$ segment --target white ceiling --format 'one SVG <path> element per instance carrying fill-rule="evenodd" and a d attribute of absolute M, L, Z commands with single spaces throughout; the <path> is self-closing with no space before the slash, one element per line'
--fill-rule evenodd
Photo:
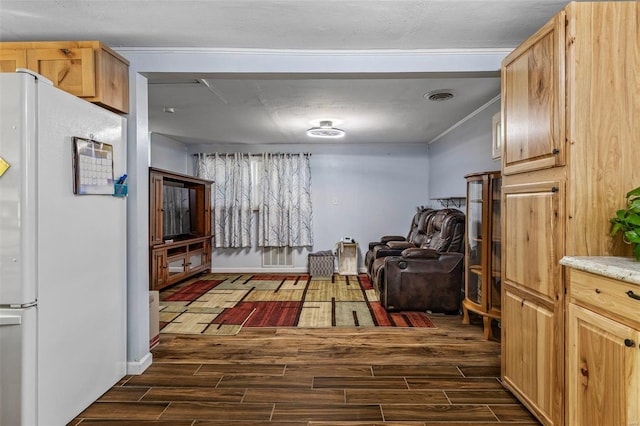
<path fill-rule="evenodd" d="M 81 0 L 0 0 L 0 41 L 99 39 L 114 48 L 167 48 L 303 50 L 344 51 L 410 50 L 441 49 L 512 49 L 566 5 L 566 0 L 209 0 L 135 0 L 131 1 Z M 186 143 L 296 143 L 309 141 L 303 132 L 317 120 L 329 118 L 348 133 L 342 143 L 428 142 L 475 110 L 496 97 L 499 91 L 499 73 L 442 75 L 385 74 L 366 77 L 359 75 L 213 75 L 189 74 L 149 73 L 149 131 L 166 134 Z M 456 95 L 451 101 L 430 103 L 422 95 L 435 89 L 452 89 Z M 162 113 L 164 106 L 174 108 L 174 114 Z"/>

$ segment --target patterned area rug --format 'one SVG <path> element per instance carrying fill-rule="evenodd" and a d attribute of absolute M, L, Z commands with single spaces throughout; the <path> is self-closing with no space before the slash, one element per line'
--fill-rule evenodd
<path fill-rule="evenodd" d="M 195 280 L 174 286 L 160 293 L 160 333 L 235 335 L 244 327 L 293 327 L 314 328 L 337 327 L 435 327 L 425 312 L 387 312 L 381 305 L 369 280 L 366 275 L 353 276 L 313 277 L 306 275 L 261 275 L 210 274 L 200 276 Z"/>

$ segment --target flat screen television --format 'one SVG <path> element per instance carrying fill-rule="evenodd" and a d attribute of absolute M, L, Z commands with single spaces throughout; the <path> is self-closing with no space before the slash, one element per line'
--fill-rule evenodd
<path fill-rule="evenodd" d="M 177 182 L 165 181 L 163 185 L 162 211 L 163 239 L 165 240 L 174 239 L 178 240 L 198 236 L 198 232 L 195 227 L 197 222 L 195 205 L 196 201 L 196 190 L 185 186 Z"/>

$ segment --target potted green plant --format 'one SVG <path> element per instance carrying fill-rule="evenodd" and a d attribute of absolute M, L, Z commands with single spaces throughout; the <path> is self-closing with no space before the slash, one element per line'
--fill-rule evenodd
<path fill-rule="evenodd" d="M 634 254 L 637 260 L 640 260 L 640 187 L 632 190 L 626 194 L 627 204 L 627 208 L 616 211 L 616 216 L 610 219 L 612 226 L 611 236 L 613 237 L 622 231 L 623 235 L 623 240 L 627 243 L 632 245 Z"/>

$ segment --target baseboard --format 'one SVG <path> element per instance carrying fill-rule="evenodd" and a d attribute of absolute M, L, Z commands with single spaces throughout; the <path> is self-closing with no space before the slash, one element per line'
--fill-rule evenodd
<path fill-rule="evenodd" d="M 308 273 L 307 267 L 281 268 L 265 268 L 257 267 L 253 268 L 246 267 L 242 268 L 212 268 L 210 273 L 233 273 L 246 274 L 250 273 L 269 274 L 304 274 Z"/>
<path fill-rule="evenodd" d="M 250 268 L 246 267 L 244 268 L 212 268 L 210 273 L 232 273 L 247 274 L 251 273 L 270 274 L 308 274 L 308 267 L 280 268 L 260 268 L 262 267 Z M 365 267 L 361 267 L 358 269 L 359 273 L 366 273 L 367 271 Z M 333 273 L 338 273 L 337 268 Z"/>
<path fill-rule="evenodd" d="M 149 351 L 141 360 L 137 361 L 127 361 L 127 375 L 139 375 L 143 373 L 152 363 L 152 355 Z"/>

